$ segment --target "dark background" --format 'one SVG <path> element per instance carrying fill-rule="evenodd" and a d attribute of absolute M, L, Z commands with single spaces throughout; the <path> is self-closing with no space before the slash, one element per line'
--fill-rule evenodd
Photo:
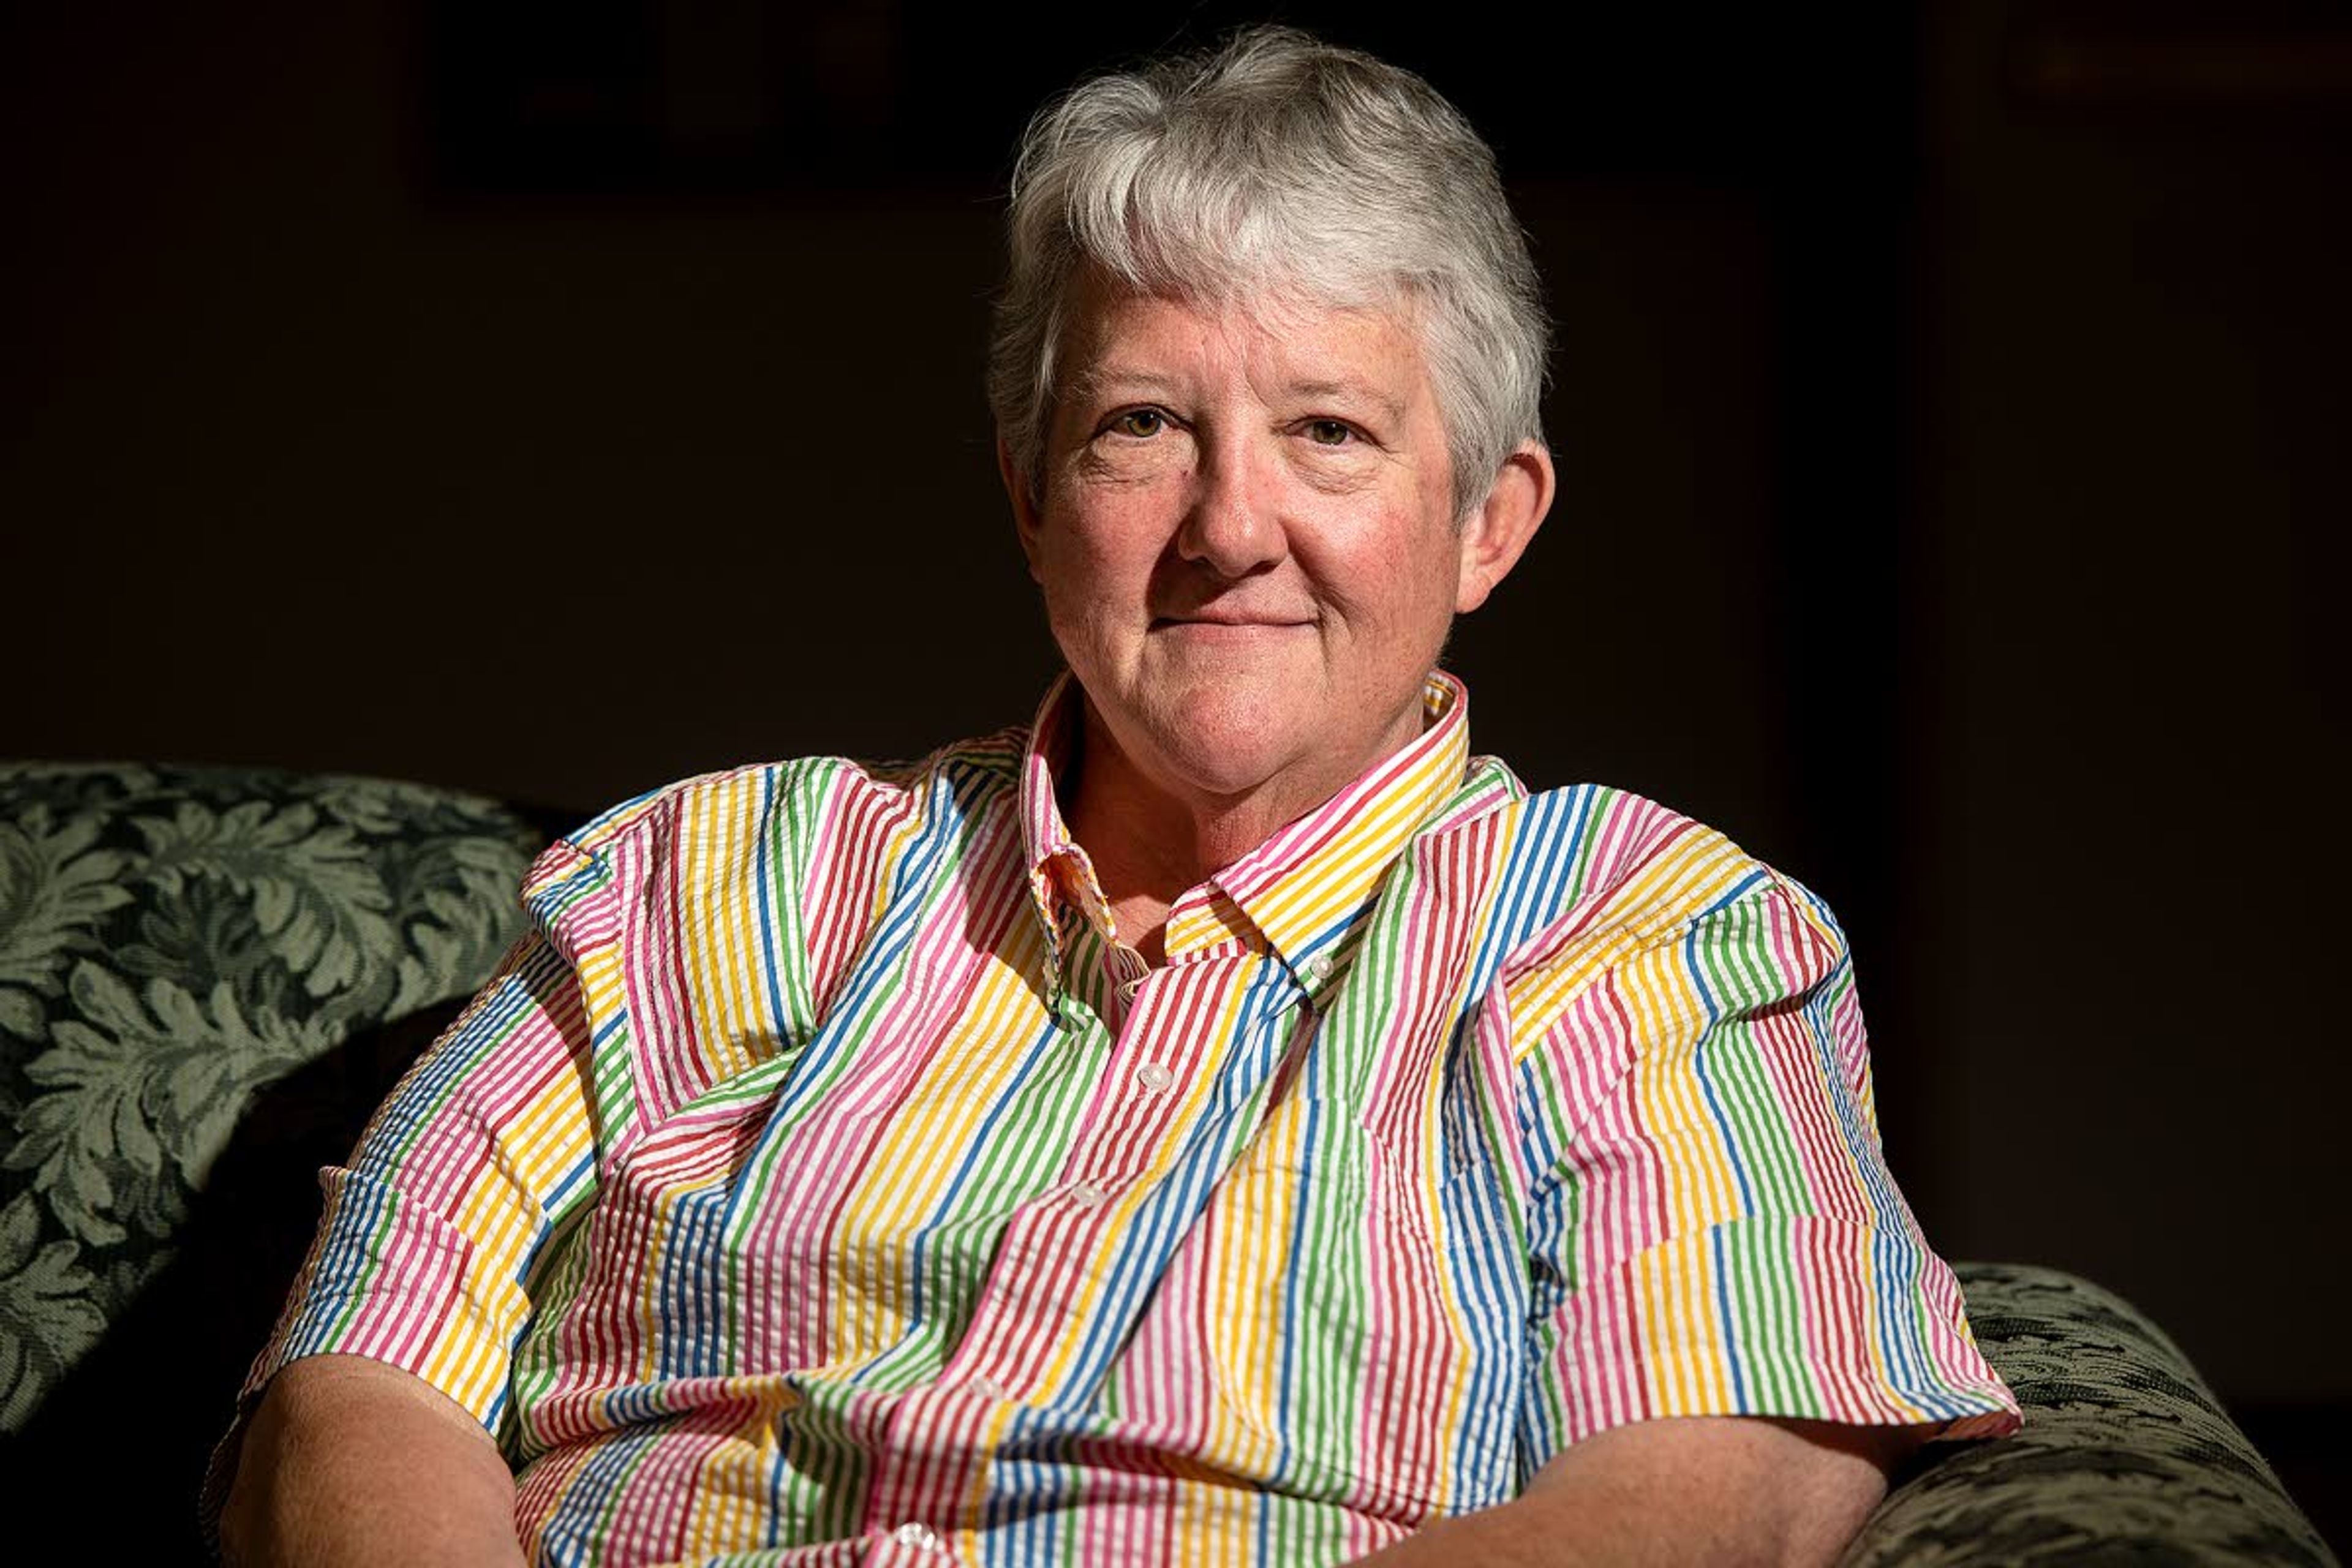
<path fill-rule="evenodd" d="M 1518 8 L 1458 0 L 1404 19 L 1330 5 L 1279 14 L 1422 69 L 1491 135 L 1553 295 L 1559 501 L 1533 556 L 1455 642 L 1479 740 L 1538 784 L 1598 778 L 1667 800 L 1816 886 L 1846 917 L 1871 1011 L 1890 1158 L 1946 1253 L 2071 1267 L 2129 1295 L 2168 1328 L 2334 1530 L 2352 1385 L 2337 1290 L 2348 1181 L 2341 921 L 2347 665 L 2334 645 L 2352 507 L 2352 4 L 2059 3 Z M 1029 107 L 1082 70 L 1267 13 L 1216 5 L 1155 10 L 706 0 L 171 7 L 97 2 L 0 21 L 0 614 L 15 671 L 0 699 L 0 754 L 270 763 L 446 781 L 580 814 L 691 771 L 807 751 L 901 754 L 1026 717 L 1052 666 L 997 490 L 979 376 L 1008 150 Z"/>

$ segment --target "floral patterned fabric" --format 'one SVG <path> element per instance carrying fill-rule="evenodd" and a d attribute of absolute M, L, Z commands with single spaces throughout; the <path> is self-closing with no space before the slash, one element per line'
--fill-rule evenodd
<path fill-rule="evenodd" d="M 453 792 L 369 779 L 218 769 L 0 763 L 0 1432 L 18 1430 L 172 1257 L 178 1233 L 256 1092 L 370 1027 L 471 992 L 520 928 L 513 890 L 545 833 L 505 805 Z"/>
<path fill-rule="evenodd" d="M 107 1561 L 202 1561 L 194 1498 L 205 1458 L 316 1221 L 315 1168 L 340 1158 L 402 1068 L 446 1026 L 520 928 L 514 893 L 530 858 L 562 822 L 459 793 L 374 780 L 221 769 L 0 763 L 0 1468 L 13 1491 L 97 1531 Z M 2121 1300 L 2050 1269 L 1963 1264 L 1958 1269 L 1981 1349 L 2026 1405 L 2026 1429 L 1999 1442 L 1934 1447 L 1905 1475 L 1846 1556 L 1847 1568 L 1998 1563 L 2326 1565 L 2336 1560 L 2174 1346 Z M 89 1456 L 119 1449 L 136 1432 L 138 1479 Z"/>

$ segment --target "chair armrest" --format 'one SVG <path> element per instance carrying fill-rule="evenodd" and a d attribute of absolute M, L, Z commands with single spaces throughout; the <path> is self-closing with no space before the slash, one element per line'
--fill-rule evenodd
<path fill-rule="evenodd" d="M 1939 1564 L 2076 1562 L 2231 1565 L 2236 1568 L 2335 1563 L 2326 1544 L 2177 1346 L 2126 1300 L 2084 1279 L 2050 1268 L 1971 1263 L 1956 1268 L 1981 1351 L 2020 1397 L 2026 1423 L 2020 1434 L 1990 1442 L 1930 1445 L 1895 1484 L 1844 1559 L 1845 1568 L 1931 1568 Z"/>

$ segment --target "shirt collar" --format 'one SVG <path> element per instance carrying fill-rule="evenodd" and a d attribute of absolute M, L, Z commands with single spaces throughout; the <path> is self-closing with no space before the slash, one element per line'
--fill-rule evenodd
<path fill-rule="evenodd" d="M 1062 934 L 1058 912 L 1065 898 L 1109 935 L 1113 921 L 1089 860 L 1070 834 L 1058 805 L 1058 782 L 1071 756 L 1084 704 L 1074 677 L 1066 669 L 1050 686 L 1033 721 L 1022 766 L 1021 796 L 1030 895 L 1045 931 L 1049 979 L 1058 994 Z"/>
<path fill-rule="evenodd" d="M 1256 848 L 1180 899 L 1171 911 L 1167 947 L 1172 955 L 1215 936 L 1226 924 L 1217 905 L 1228 900 L 1292 970 L 1315 976 L 1328 973 L 1337 948 L 1369 907 L 1403 847 L 1463 785 L 1469 761 L 1466 689 L 1449 673 L 1432 671 L 1422 695 L 1427 721 L 1421 734 L 1370 768 L 1325 803 L 1285 826 Z"/>
<path fill-rule="evenodd" d="M 1325 803 L 1285 826 L 1255 849 L 1180 898 L 1171 911 L 1166 944 L 1172 962 L 1231 934 L 1238 914 L 1293 971 L 1312 974 L 1328 971 L 1333 950 L 1359 921 L 1406 841 L 1462 791 L 1469 767 L 1466 689 L 1448 672 L 1432 671 L 1422 693 L 1427 721 L 1421 734 L 1370 768 Z M 1038 710 L 1024 761 L 1022 800 L 1032 897 L 1047 933 L 1053 984 L 1059 990 L 1060 908 L 1065 900 L 1109 937 L 1115 929 L 1086 852 L 1071 837 L 1058 803 L 1056 784 L 1072 754 L 1084 702 L 1074 679 L 1066 671 L 1051 687 Z"/>

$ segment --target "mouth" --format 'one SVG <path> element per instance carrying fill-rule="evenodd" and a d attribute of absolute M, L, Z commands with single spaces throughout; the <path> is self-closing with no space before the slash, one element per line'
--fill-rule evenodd
<path fill-rule="evenodd" d="M 1176 629 L 1241 632 L 1257 630 L 1282 630 L 1304 628 L 1313 624 L 1310 618 L 1281 616 L 1236 615 L 1204 612 L 1189 615 L 1156 616 L 1150 624 L 1151 630 Z"/>

